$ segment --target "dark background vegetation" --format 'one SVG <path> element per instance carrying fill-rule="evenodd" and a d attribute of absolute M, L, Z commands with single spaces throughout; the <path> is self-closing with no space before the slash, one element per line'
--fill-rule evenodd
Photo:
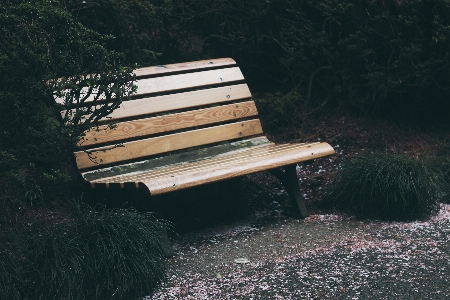
<path fill-rule="evenodd" d="M 409 126 L 442 130 L 449 126 L 450 98 L 450 0 L 376 0 L 370 1 L 308 0 L 248 0 L 85 0 L 44 1 L 4 0 L 0 4 L 0 151 L 0 237 L 7 250 L 27 245 L 22 235 L 44 231 L 57 223 L 75 227 L 80 226 L 80 215 L 75 208 L 83 192 L 72 164 L 71 154 L 80 131 L 89 126 L 95 126 L 95 120 L 82 128 L 64 125 L 57 112 L 64 107 L 55 105 L 52 95 L 68 88 L 74 91 L 81 89 L 74 81 L 56 82 L 53 78 L 64 77 L 81 78 L 82 74 L 100 74 L 96 84 L 104 84 L 103 80 L 115 80 L 119 82 L 115 91 L 105 91 L 111 94 L 131 87 L 126 83 L 133 78 L 127 72 L 134 67 L 221 57 L 233 57 L 241 68 L 256 99 L 266 129 L 286 128 L 290 130 L 319 122 L 324 116 L 341 115 L 382 119 Z M 21 268 L 10 252 L 1 252 L 4 264 L 0 264 L 0 276 L 8 274 L 2 282 L 22 282 Z M 448 141 L 439 140 L 437 158 L 432 164 L 450 175 Z M 44 292 L 38 284 L 22 291 L 29 296 Z M 7 283 L 3 289 L 12 295 L 19 294 Z M 103 113 L 115 108 L 120 101 L 112 103 Z M 37 229 L 32 229 L 29 223 L 38 223 Z M 100 295 L 113 291 L 94 291 Z M 25 273 L 32 277 L 34 273 L 27 269 Z M 80 299 L 87 296 L 74 292 Z M 76 247 L 67 251 L 79 251 Z"/>

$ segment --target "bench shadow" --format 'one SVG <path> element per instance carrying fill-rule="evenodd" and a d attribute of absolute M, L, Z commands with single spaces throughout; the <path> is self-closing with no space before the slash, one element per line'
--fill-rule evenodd
<path fill-rule="evenodd" d="M 244 219 L 250 215 L 257 209 L 266 205 L 264 200 L 258 196 L 259 192 L 250 182 L 247 178 L 239 177 L 182 190 L 156 196 L 148 197 L 142 190 L 92 190 L 86 191 L 83 200 L 89 204 L 94 205 L 102 204 L 109 208 L 128 208 L 132 207 L 142 212 L 151 212 L 155 213 L 157 217 L 167 220 L 173 223 L 175 227 L 175 232 L 180 234 L 200 229 L 212 227 L 218 225 L 229 224 L 236 221 Z"/>

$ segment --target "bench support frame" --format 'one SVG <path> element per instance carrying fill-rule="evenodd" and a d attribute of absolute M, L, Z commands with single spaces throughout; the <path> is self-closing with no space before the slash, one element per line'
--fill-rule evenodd
<path fill-rule="evenodd" d="M 288 194 L 291 201 L 293 207 L 296 212 L 292 215 L 301 218 L 305 218 L 309 216 L 309 213 L 307 209 L 302 195 L 300 189 L 296 172 L 296 168 L 297 164 L 291 164 L 283 167 L 284 171 L 280 168 L 268 170 L 271 174 L 275 176 L 284 186 Z"/>

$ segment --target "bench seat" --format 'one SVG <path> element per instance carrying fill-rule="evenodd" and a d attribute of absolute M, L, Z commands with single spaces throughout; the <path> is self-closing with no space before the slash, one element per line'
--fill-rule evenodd
<path fill-rule="evenodd" d="M 105 170 L 83 173 L 83 177 L 90 182 L 92 187 L 109 188 L 123 188 L 128 185 L 135 185 L 138 189 L 140 184 L 149 190 L 151 195 L 155 195 L 195 186 L 207 183 L 245 175 L 313 159 L 333 153 L 333 149 L 326 143 L 296 144 L 285 144 L 277 145 L 264 138 L 257 138 L 233 144 L 240 149 L 217 154 L 221 147 L 202 149 L 201 153 L 208 155 L 201 157 L 196 150 L 182 155 L 177 155 L 130 164 Z M 228 147 L 222 147 L 224 151 Z M 251 146 L 241 146 L 246 144 Z"/>

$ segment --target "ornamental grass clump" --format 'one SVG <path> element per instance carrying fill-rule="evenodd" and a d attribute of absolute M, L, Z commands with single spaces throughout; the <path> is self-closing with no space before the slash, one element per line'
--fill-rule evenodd
<path fill-rule="evenodd" d="M 39 299 L 132 299 L 136 297 L 149 294 L 165 276 L 165 249 L 167 245 L 167 235 L 166 230 L 170 228 L 170 224 L 164 221 L 156 219 L 152 214 L 138 212 L 133 209 L 95 209 L 83 204 L 79 209 L 79 216 L 76 221 L 54 227 L 49 232 L 34 236 L 29 242 L 29 246 L 26 252 L 26 258 L 31 263 L 30 272 L 31 281 L 35 281 L 35 289 L 32 293 Z"/>
<path fill-rule="evenodd" d="M 450 139 L 445 139 L 439 146 L 437 153 L 437 155 L 433 157 L 428 160 L 428 165 L 438 172 L 442 174 L 445 184 L 444 189 L 444 193 L 443 202 L 450 203 Z"/>
<path fill-rule="evenodd" d="M 2 249 L 0 252 L 0 299 L 6 299 L 17 300 L 21 298 L 17 289 L 17 285 L 19 282 L 19 269 L 17 262 L 17 258 L 9 251 Z"/>
<path fill-rule="evenodd" d="M 151 213 L 140 213 L 133 209 L 118 209 L 97 211 L 85 209 L 83 215 L 84 219 L 78 229 L 81 234 L 81 239 L 87 247 L 86 258 L 89 263 L 90 270 L 85 279 L 85 286 L 95 293 L 91 296 L 102 299 L 110 298 L 119 299 L 134 296 L 140 296 L 144 293 L 148 293 L 165 277 L 165 261 L 168 239 L 166 230 L 170 228 L 170 224 L 165 221 L 156 219 Z"/>
<path fill-rule="evenodd" d="M 357 157 L 344 161 L 335 178 L 333 189 L 326 202 L 337 208 L 348 211 L 362 218 L 409 221 L 419 219 L 424 219 L 437 212 L 439 205 L 439 201 L 444 194 L 443 188 L 444 184 L 442 176 L 417 159 L 405 156 L 377 154 Z"/>

